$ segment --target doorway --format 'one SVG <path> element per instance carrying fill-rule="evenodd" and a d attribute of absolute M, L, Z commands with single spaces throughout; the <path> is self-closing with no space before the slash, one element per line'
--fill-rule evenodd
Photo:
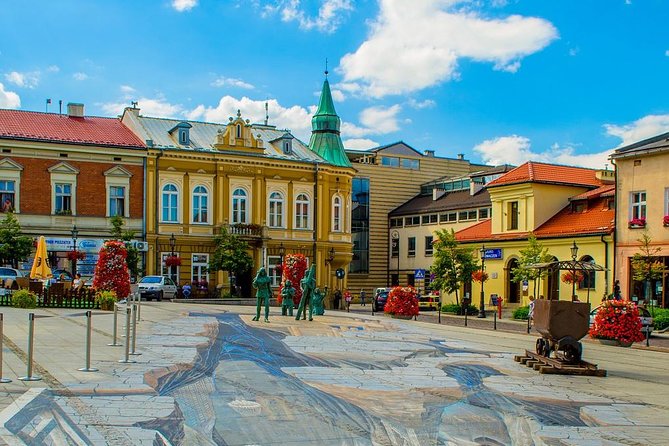
<path fill-rule="evenodd" d="M 558 300 L 559 298 L 560 276 L 559 270 L 556 266 L 547 271 L 547 275 L 545 279 L 546 283 L 546 287 L 545 294 L 547 299 Z M 550 262 L 558 262 L 557 258 L 553 256 Z"/>
<path fill-rule="evenodd" d="M 506 270 L 507 280 L 507 294 L 506 301 L 509 303 L 520 303 L 520 292 L 521 288 L 520 283 L 512 280 L 513 279 L 512 270 L 519 267 L 519 263 L 517 259 L 511 258 L 507 264 Z"/>

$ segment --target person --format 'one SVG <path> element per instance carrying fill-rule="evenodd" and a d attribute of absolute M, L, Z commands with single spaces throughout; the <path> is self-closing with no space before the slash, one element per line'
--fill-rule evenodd
<path fill-rule="evenodd" d="M 13 212 L 13 208 L 12 203 L 10 199 L 6 199 L 3 204 L 2 208 L 2 212 L 6 213 L 9 212 Z"/>
<path fill-rule="evenodd" d="M 366 306 L 365 301 L 365 293 L 364 289 L 361 289 L 360 292 L 360 296 L 361 306 Z"/>
<path fill-rule="evenodd" d="M 182 289 L 183 298 L 188 299 L 191 297 L 192 291 L 192 286 L 190 283 L 186 282 L 183 286 Z"/>
<path fill-rule="evenodd" d="M 283 287 L 281 291 L 282 303 L 281 305 L 282 309 L 282 316 L 288 315 L 292 317 L 293 315 L 294 303 L 293 298 L 295 294 L 295 288 L 293 288 L 290 280 L 286 280 Z"/>
<path fill-rule="evenodd" d="M 334 293 L 334 295 L 333 306 L 335 310 L 339 310 L 340 306 L 340 303 L 342 298 L 342 294 L 340 290 L 338 289 L 336 289 Z"/>
<path fill-rule="evenodd" d="M 580 301 L 577 295 L 575 293 L 572 297 L 572 302 L 580 302 Z"/>
<path fill-rule="evenodd" d="M 82 286 L 81 274 L 77 272 L 73 281 L 73 288 L 78 289 Z"/>
<path fill-rule="evenodd" d="M 352 298 L 352 296 L 349 290 L 350 289 L 346 289 L 344 295 L 345 303 L 346 301 L 347 312 L 350 312 L 350 306 Z"/>
<path fill-rule="evenodd" d="M 64 273 L 62 273 L 59 275 L 58 282 L 64 282 L 66 281 L 66 277 Z"/>
<path fill-rule="evenodd" d="M 535 299 L 533 295 L 529 296 L 529 303 L 528 308 L 529 306 L 528 315 L 528 323 L 531 327 L 533 320 L 533 315 L 535 303 Z"/>
<path fill-rule="evenodd" d="M 614 286 L 614 290 L 613 294 L 614 300 L 622 300 L 621 288 L 620 285 L 619 280 L 616 280 Z"/>
<path fill-rule="evenodd" d="M 315 275 L 315 265 L 312 264 L 304 278 L 301 281 L 302 294 L 298 308 L 297 315 L 295 319 L 299 321 L 301 313 L 303 314 L 303 320 L 306 319 L 307 304 L 309 309 L 309 321 L 313 321 L 313 292 L 316 286 Z"/>
<path fill-rule="evenodd" d="M 256 316 L 251 320 L 258 321 L 260 317 L 261 306 L 264 302 L 265 310 L 265 314 L 264 321 L 269 323 L 269 304 L 272 293 L 270 282 L 271 282 L 271 278 L 267 275 L 264 267 L 261 267 L 258 272 L 252 283 L 253 287 L 257 289 L 256 295 L 257 301 Z"/>

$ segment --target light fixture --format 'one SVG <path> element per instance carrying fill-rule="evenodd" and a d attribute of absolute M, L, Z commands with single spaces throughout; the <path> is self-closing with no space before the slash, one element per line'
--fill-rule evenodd
<path fill-rule="evenodd" d="M 577 256 L 578 248 L 574 240 L 573 245 L 570 249 L 572 258 L 575 262 Z"/>
<path fill-rule="evenodd" d="M 328 252 L 328 256 L 325 261 L 327 265 L 328 264 L 329 264 L 334 260 L 336 252 L 333 246 Z"/>
<path fill-rule="evenodd" d="M 174 256 L 175 247 L 176 243 L 176 239 L 174 233 L 172 233 L 170 239 L 169 239 L 170 241 L 171 255 Z"/>

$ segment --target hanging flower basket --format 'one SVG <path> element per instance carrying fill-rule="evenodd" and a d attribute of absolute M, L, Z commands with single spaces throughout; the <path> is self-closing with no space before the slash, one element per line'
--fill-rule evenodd
<path fill-rule="evenodd" d="M 616 341 L 623 346 L 629 346 L 634 342 L 640 342 L 645 338 L 642 332 L 642 325 L 637 306 L 632 302 L 628 301 L 606 300 L 602 305 L 595 316 L 593 324 L 589 331 L 590 337 L 600 340 L 612 340 Z"/>
<path fill-rule="evenodd" d="M 476 282 L 481 283 L 487 281 L 489 277 L 488 273 L 484 271 L 479 270 L 472 272 L 472 279 Z"/>
<path fill-rule="evenodd" d="M 637 228 L 644 228 L 646 225 L 646 219 L 644 218 L 632 218 L 628 223 L 628 227 L 632 229 Z"/>
<path fill-rule="evenodd" d="M 177 256 L 167 256 L 165 259 L 165 264 L 168 268 L 169 267 L 181 266 L 181 258 Z"/>
<path fill-rule="evenodd" d="M 69 251 L 67 254 L 67 259 L 71 261 L 80 260 L 85 260 L 86 258 L 86 253 L 82 251 Z"/>
<path fill-rule="evenodd" d="M 561 280 L 565 283 L 570 284 L 579 283 L 583 281 L 584 280 L 584 276 L 582 272 L 580 271 L 567 271 L 561 275 Z"/>
<path fill-rule="evenodd" d="M 663 226 L 667 227 L 668 225 L 669 227 L 669 215 L 667 215 L 663 217 Z"/>

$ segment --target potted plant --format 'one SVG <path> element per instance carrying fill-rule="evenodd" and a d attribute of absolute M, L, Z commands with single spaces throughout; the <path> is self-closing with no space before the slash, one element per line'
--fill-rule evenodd
<path fill-rule="evenodd" d="M 567 271 L 561 275 L 561 280 L 565 283 L 570 284 L 579 283 L 583 281 L 584 280 L 584 276 L 582 272 L 580 271 Z"/>
<path fill-rule="evenodd" d="M 595 316 L 594 321 L 589 331 L 590 336 L 601 341 L 610 341 L 602 343 L 614 343 L 618 345 L 630 347 L 632 343 L 641 341 L 645 338 L 642 332 L 642 325 L 637 306 L 631 301 L 606 300 L 601 306 Z"/>
<path fill-rule="evenodd" d="M 472 273 L 472 279 L 476 282 L 481 283 L 487 281 L 489 277 L 488 273 L 484 271 L 478 270 L 477 270 Z"/>
<path fill-rule="evenodd" d="M 100 309 L 104 311 L 114 311 L 114 305 L 117 301 L 117 296 L 115 291 L 109 290 L 103 290 L 97 292 L 95 296 L 95 303 L 99 305 Z"/>
<path fill-rule="evenodd" d="M 86 258 L 86 253 L 82 251 L 69 251 L 67 254 L 67 259 L 71 261 L 78 260 L 85 260 Z"/>
<path fill-rule="evenodd" d="M 392 318 L 409 319 L 419 314 L 419 302 L 417 290 L 413 286 L 401 287 L 393 287 L 389 294 L 384 308 L 384 312 L 390 314 Z"/>
<path fill-rule="evenodd" d="M 644 218 L 634 218 L 629 221 L 628 226 L 631 229 L 640 228 L 644 228 L 646 225 L 646 219 Z"/>
<path fill-rule="evenodd" d="M 181 266 L 181 258 L 175 255 L 170 255 L 165 258 L 165 264 L 167 267 L 180 266 Z"/>

